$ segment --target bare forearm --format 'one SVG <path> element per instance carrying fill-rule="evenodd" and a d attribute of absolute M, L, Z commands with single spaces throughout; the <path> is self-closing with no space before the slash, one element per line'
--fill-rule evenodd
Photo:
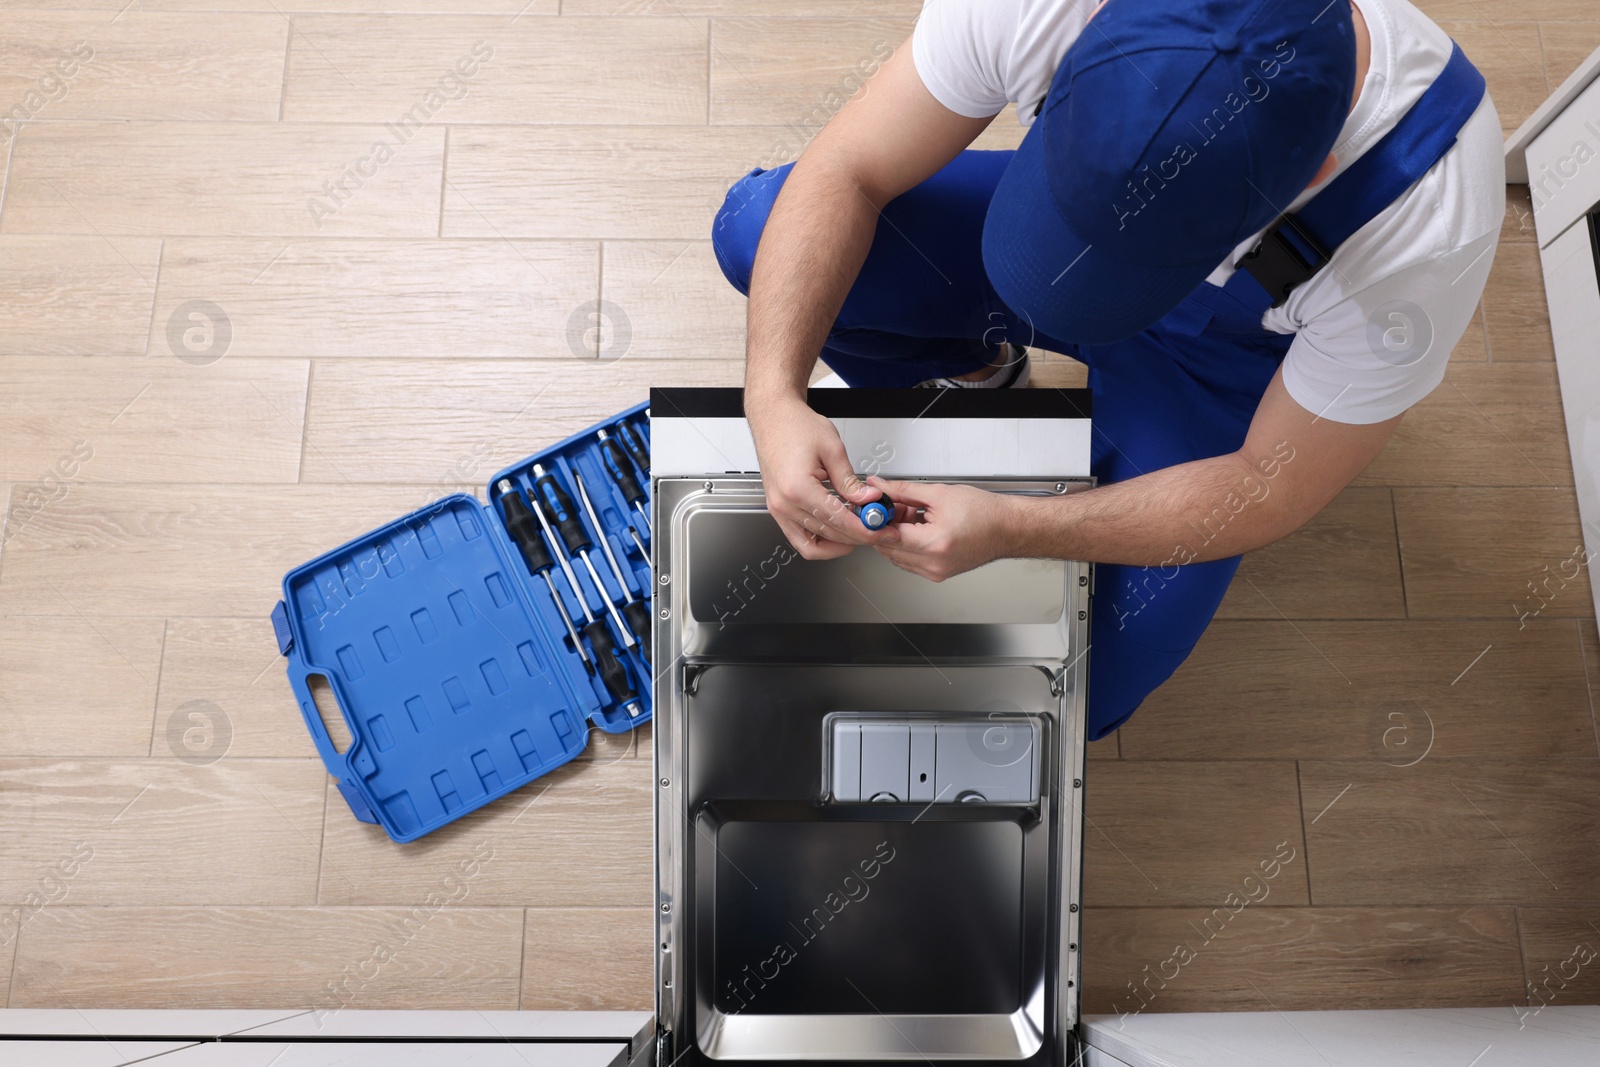
<path fill-rule="evenodd" d="M 1060 498 L 1012 498 L 1011 532 L 1014 539 L 1007 554 L 1024 557 L 1076 559 L 1141 566 L 1169 566 L 1225 558 L 1264 546 L 1293 531 L 1322 506 L 1323 501 L 1307 499 L 1293 490 L 1294 448 L 1286 443 L 1253 461 L 1238 453 L 1178 465 L 1115 484 Z"/>
<path fill-rule="evenodd" d="M 877 208 L 841 171 L 824 158 L 806 157 L 796 164 L 775 203 L 766 224 L 753 267 L 749 296 L 746 378 L 746 404 L 790 397 L 803 397 L 813 366 L 874 238 Z"/>

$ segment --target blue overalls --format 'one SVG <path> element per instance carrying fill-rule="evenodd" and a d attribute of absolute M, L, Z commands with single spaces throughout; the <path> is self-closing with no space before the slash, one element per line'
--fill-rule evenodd
<path fill-rule="evenodd" d="M 1100 484 L 1111 484 L 1181 463 L 1230 453 L 1240 448 L 1260 400 L 1294 338 L 1262 328 L 1262 316 L 1287 290 L 1270 294 L 1251 272 L 1237 269 L 1224 287 L 1203 283 L 1170 313 L 1137 336 L 1108 345 L 1078 345 L 1040 334 L 999 300 L 984 271 L 981 238 L 990 198 L 1013 152 L 968 150 L 927 180 L 886 204 L 871 247 L 821 352 L 821 359 L 851 387 L 909 387 L 931 378 L 967 374 L 992 362 L 1003 341 L 1060 352 L 1086 363 L 1093 402 L 1091 470 Z M 1087 732 L 1092 741 L 1115 731 L 1186 658 L 1211 620 L 1240 562 L 1238 556 L 1201 563 L 1144 567 L 1098 563 L 1092 613 Z M 1313 273 L 1340 243 L 1391 203 L 1445 153 L 1483 96 L 1483 80 L 1457 46 L 1444 72 L 1390 133 L 1262 243 Z M 757 167 L 733 186 L 715 220 L 712 245 L 728 281 L 747 296 L 755 253 L 769 211 L 793 164 L 766 171 Z M 1220 530 L 1199 516 L 1182 541 L 1197 550 Z"/>

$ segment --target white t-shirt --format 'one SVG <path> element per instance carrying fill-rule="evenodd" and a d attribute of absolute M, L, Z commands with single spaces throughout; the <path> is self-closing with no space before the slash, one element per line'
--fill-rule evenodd
<path fill-rule="evenodd" d="M 1301 407 L 1333 421 L 1367 425 L 1397 416 L 1431 392 L 1443 378 L 1450 352 L 1469 325 L 1488 275 L 1504 210 L 1505 184 L 1500 121 L 1487 95 L 1460 133 L 1457 144 L 1413 187 L 1336 249 L 1329 264 L 1262 317 L 1265 329 L 1296 335 L 1282 367 L 1286 389 Z M 992 117 L 1012 102 L 1022 125 L 1031 125 L 1066 49 L 1087 24 L 1091 0 L 926 0 L 912 37 L 913 62 L 923 82 L 940 103 L 965 117 Z M 1384 136 L 1442 70 L 1452 50 L 1448 35 L 1406 0 L 1356 0 L 1372 39 L 1370 69 L 1333 150 L 1339 164 L 1335 176 Z M 1206 280 L 1225 285 L 1238 258 L 1257 244 L 1259 234 L 1242 243 Z M 1291 211 L 1308 201 L 1321 184 L 1295 199 Z"/>

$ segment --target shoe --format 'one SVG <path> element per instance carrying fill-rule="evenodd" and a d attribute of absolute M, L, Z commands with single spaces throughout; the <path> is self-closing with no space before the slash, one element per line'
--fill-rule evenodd
<path fill-rule="evenodd" d="M 1025 386 L 1030 378 L 1031 366 L 1027 348 L 1007 342 L 1002 349 L 1006 362 L 999 364 L 996 373 L 981 381 L 967 381 L 951 378 L 935 378 L 918 384 L 915 388 L 953 388 L 976 389 L 1014 388 Z M 836 373 L 831 373 L 812 384 L 809 388 L 848 388 L 847 383 Z"/>
<path fill-rule="evenodd" d="M 998 389 L 1020 388 L 1027 384 L 1031 371 L 1029 355 L 1025 347 L 1007 342 L 1001 348 L 1002 362 L 996 364 L 997 370 L 986 379 L 974 381 L 947 377 L 934 378 L 918 384 L 917 388 Z"/>

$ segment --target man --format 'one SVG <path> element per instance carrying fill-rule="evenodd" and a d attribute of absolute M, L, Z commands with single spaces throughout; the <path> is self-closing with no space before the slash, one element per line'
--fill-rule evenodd
<path fill-rule="evenodd" d="M 826 560 L 869 545 L 903 568 L 937 581 L 1003 557 L 1081 558 L 1098 563 L 1090 659 L 1090 738 L 1114 731 L 1187 656 L 1217 608 L 1242 553 L 1279 539 L 1306 523 L 1380 452 L 1406 410 L 1436 387 L 1482 293 L 1505 204 L 1499 121 L 1476 72 L 1439 28 L 1404 0 L 1113 0 L 1090 12 L 1086 0 L 927 0 L 913 34 L 790 167 L 753 172 L 731 189 L 712 234 L 723 271 L 750 299 L 745 403 L 773 516 L 802 556 Z M 1028 344 L 1068 353 L 1090 366 L 1098 488 L 1059 499 L 1007 496 L 963 486 L 858 480 L 832 424 L 807 407 L 804 389 L 819 353 L 845 385 L 1002 388 L 1026 382 Z M 1030 128 L 1016 153 L 963 151 L 1008 102 Z M 903 521 L 870 532 L 823 485 L 856 506 L 889 492 Z"/>

